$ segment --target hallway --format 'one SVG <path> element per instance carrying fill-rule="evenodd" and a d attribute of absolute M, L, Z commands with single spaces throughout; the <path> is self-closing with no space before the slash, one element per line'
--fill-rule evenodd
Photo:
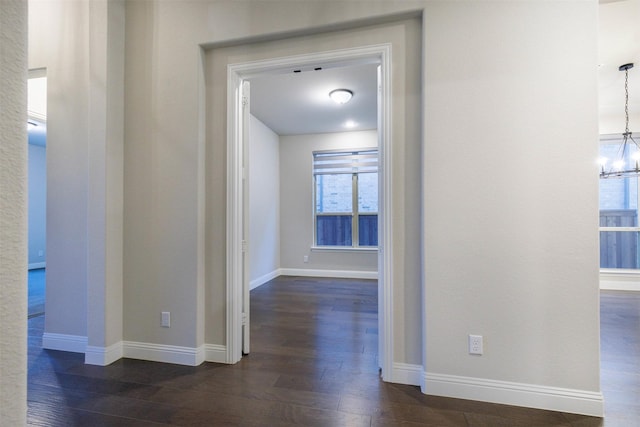
<path fill-rule="evenodd" d="M 29 425 L 50 426 L 134 426 L 170 425 L 209 426 L 224 425 L 257 426 L 575 426 L 629 427 L 640 420 L 637 397 L 640 393 L 640 352 L 638 342 L 640 334 L 640 295 L 616 292 L 602 292 L 602 381 L 606 402 L 606 421 L 597 418 L 425 395 L 417 387 L 385 383 L 379 380 L 377 357 L 377 286 L 375 280 L 323 279 L 282 276 L 252 291 L 252 353 L 236 365 L 205 364 L 193 367 L 124 359 L 106 367 L 84 365 L 84 355 L 40 349 L 44 315 L 29 319 Z"/>

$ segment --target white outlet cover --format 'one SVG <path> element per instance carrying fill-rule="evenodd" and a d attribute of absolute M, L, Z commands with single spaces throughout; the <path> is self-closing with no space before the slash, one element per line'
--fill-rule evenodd
<path fill-rule="evenodd" d="M 468 343 L 469 349 L 469 354 L 474 355 L 482 355 L 483 353 L 483 337 L 480 335 L 469 335 Z"/>
<path fill-rule="evenodd" d="M 161 315 L 161 326 L 164 327 L 170 327 L 170 312 L 162 312 Z"/>

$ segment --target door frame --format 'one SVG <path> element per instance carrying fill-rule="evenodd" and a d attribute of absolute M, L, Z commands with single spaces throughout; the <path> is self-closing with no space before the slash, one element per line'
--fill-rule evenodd
<path fill-rule="evenodd" d="M 227 258 L 226 285 L 226 363 L 236 363 L 242 358 L 243 292 L 243 253 L 248 249 L 243 237 L 243 230 L 245 214 L 245 203 L 243 195 L 245 188 L 245 178 L 248 174 L 243 161 L 247 150 L 243 143 L 245 131 L 243 113 L 243 81 L 263 75 L 321 63 L 342 66 L 370 63 L 377 63 L 380 67 L 378 106 L 379 173 L 378 288 L 379 357 L 382 378 L 388 381 L 392 379 L 394 337 L 393 332 L 393 213 L 392 190 L 393 186 L 391 120 L 391 55 L 392 51 L 390 43 L 381 44 L 233 64 L 228 64 L 227 75 L 227 237 L 226 254 Z"/>

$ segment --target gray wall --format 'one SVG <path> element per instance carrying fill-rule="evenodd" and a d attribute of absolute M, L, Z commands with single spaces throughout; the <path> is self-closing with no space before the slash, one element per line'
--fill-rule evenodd
<path fill-rule="evenodd" d="M 599 391 L 598 178 L 594 162 L 598 155 L 597 63 L 597 3 L 533 2 L 458 2 L 435 5 L 425 17 L 425 89 L 423 175 L 424 306 L 426 331 L 425 352 L 427 372 Z M 484 334 L 486 352 L 482 358 L 467 355 L 466 334 Z"/>
<path fill-rule="evenodd" d="M 249 151 L 249 191 L 250 195 L 249 206 L 249 244 L 250 278 L 253 287 L 263 283 L 259 279 L 269 275 L 280 268 L 280 185 L 279 136 L 255 117 L 251 115 Z"/>
<path fill-rule="evenodd" d="M 421 366 L 427 379 L 437 374 L 598 392 L 599 386 L 597 179 L 592 162 L 597 156 L 597 2 L 442 2 L 420 1 L 388 2 L 344 1 L 339 9 L 329 2 L 196 2 L 152 1 L 127 3 L 124 150 L 123 332 L 126 340 L 191 347 L 224 343 L 226 192 L 226 64 L 384 42 L 393 43 L 393 196 L 394 362 Z M 90 106 L 88 44 L 89 16 L 87 3 L 63 2 L 29 4 L 43 20 L 30 23 L 33 39 L 41 43 L 30 50 L 30 68 L 47 66 L 49 81 L 49 210 L 48 279 L 56 290 L 47 297 L 47 331 L 86 336 L 87 311 L 84 297 L 87 287 L 87 183 L 89 156 L 85 115 Z M 199 47 L 251 37 L 271 37 L 288 31 L 305 33 L 308 37 L 250 46 L 202 51 Z M 423 21 L 388 22 L 377 27 L 321 33 L 351 26 L 348 22 L 423 10 Z M 468 333 L 485 335 L 485 356 L 471 358 L 465 350 Z M 160 329 L 159 311 L 172 310 L 172 329 Z"/>
<path fill-rule="evenodd" d="M 46 68 L 48 84 L 47 183 L 47 282 L 45 331 L 49 332 L 86 337 L 87 251 L 88 131 L 89 92 L 88 21 L 88 3 L 78 2 L 48 2 L 32 1 L 29 8 L 29 69 Z M 70 25 L 62 32 L 62 22 L 74 22 Z"/>
<path fill-rule="evenodd" d="M 377 131 L 346 132 L 304 135 L 288 135 L 280 137 L 281 193 L 281 215 L 280 220 L 282 233 L 281 244 L 281 268 L 296 269 L 355 271 L 377 271 L 377 251 L 353 251 L 317 249 L 313 250 L 313 186 L 312 153 L 316 151 L 350 148 L 371 148 L 377 146 Z M 309 256 L 307 264 L 302 260 L 305 255 Z"/>
<path fill-rule="evenodd" d="M 124 56 L 124 2 L 120 0 L 107 2 L 49 1 L 32 0 L 29 4 L 29 69 L 47 69 L 47 262 L 47 315 L 45 321 L 45 346 L 49 334 L 72 338 L 81 349 L 84 340 L 93 346 L 104 347 L 122 342 L 122 305 L 123 217 L 122 190 L 123 186 Z"/>
<path fill-rule="evenodd" d="M 28 216 L 29 220 L 28 231 L 28 262 L 30 268 L 43 268 L 46 261 L 46 147 L 38 145 L 28 144 L 28 155 L 29 159 L 28 163 L 29 193 Z"/>
<path fill-rule="evenodd" d="M 28 224 L 27 203 L 28 199 L 27 172 L 28 159 L 26 122 L 27 116 L 27 3 L 19 0 L 3 1 L 0 11 L 0 50 L 2 57 L 0 64 L 0 144 L 0 318 L 2 329 L 0 336 L 0 421 L 2 425 L 15 426 L 26 426 L 27 406 L 26 402 L 27 388 L 27 295 L 26 267 L 27 263 L 27 230 Z"/>
<path fill-rule="evenodd" d="M 296 274 L 320 274 L 324 271 L 357 272 L 377 272 L 377 251 L 361 251 L 313 249 L 313 192 L 312 155 L 313 151 L 377 147 L 377 130 L 279 136 L 257 119 L 251 115 L 249 172 L 250 192 L 250 231 L 249 240 L 250 262 L 250 279 L 253 286 L 263 283 L 259 279 L 282 272 Z M 309 257 L 306 264 L 303 259 L 305 255 Z"/>

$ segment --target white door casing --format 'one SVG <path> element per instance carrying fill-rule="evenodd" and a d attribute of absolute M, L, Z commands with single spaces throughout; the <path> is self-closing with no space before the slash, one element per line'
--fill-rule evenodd
<path fill-rule="evenodd" d="M 249 354 L 250 350 L 250 259 L 249 254 L 250 236 L 249 219 L 250 215 L 249 202 L 250 189 L 249 188 L 249 177 L 250 167 L 249 163 L 250 131 L 250 82 L 243 79 L 241 96 L 242 108 L 242 143 L 243 147 L 242 154 L 243 159 L 242 176 L 243 212 L 242 211 L 243 225 L 242 259 L 243 264 L 242 293 L 243 293 L 242 312 L 242 354 Z"/>
<path fill-rule="evenodd" d="M 243 82 L 262 74 L 320 63 L 346 66 L 373 62 L 379 64 L 379 101 L 378 105 L 379 165 L 379 220 L 378 241 L 379 261 L 378 265 L 379 299 L 379 359 L 383 379 L 392 381 L 393 353 L 393 294 L 392 267 L 393 263 L 392 202 L 392 187 L 391 92 L 391 43 L 307 54 L 275 59 L 234 64 L 229 64 L 227 71 L 227 258 L 226 363 L 236 363 L 241 359 L 243 350 L 243 320 L 249 330 L 248 305 L 248 278 L 243 260 L 245 245 L 248 205 L 247 177 L 250 172 L 249 165 L 244 163 L 248 153 L 248 113 L 243 113 L 243 103 L 250 101 Z M 248 311 L 243 319 L 243 306 Z M 247 353 L 249 336 L 247 332 L 246 336 Z"/>

